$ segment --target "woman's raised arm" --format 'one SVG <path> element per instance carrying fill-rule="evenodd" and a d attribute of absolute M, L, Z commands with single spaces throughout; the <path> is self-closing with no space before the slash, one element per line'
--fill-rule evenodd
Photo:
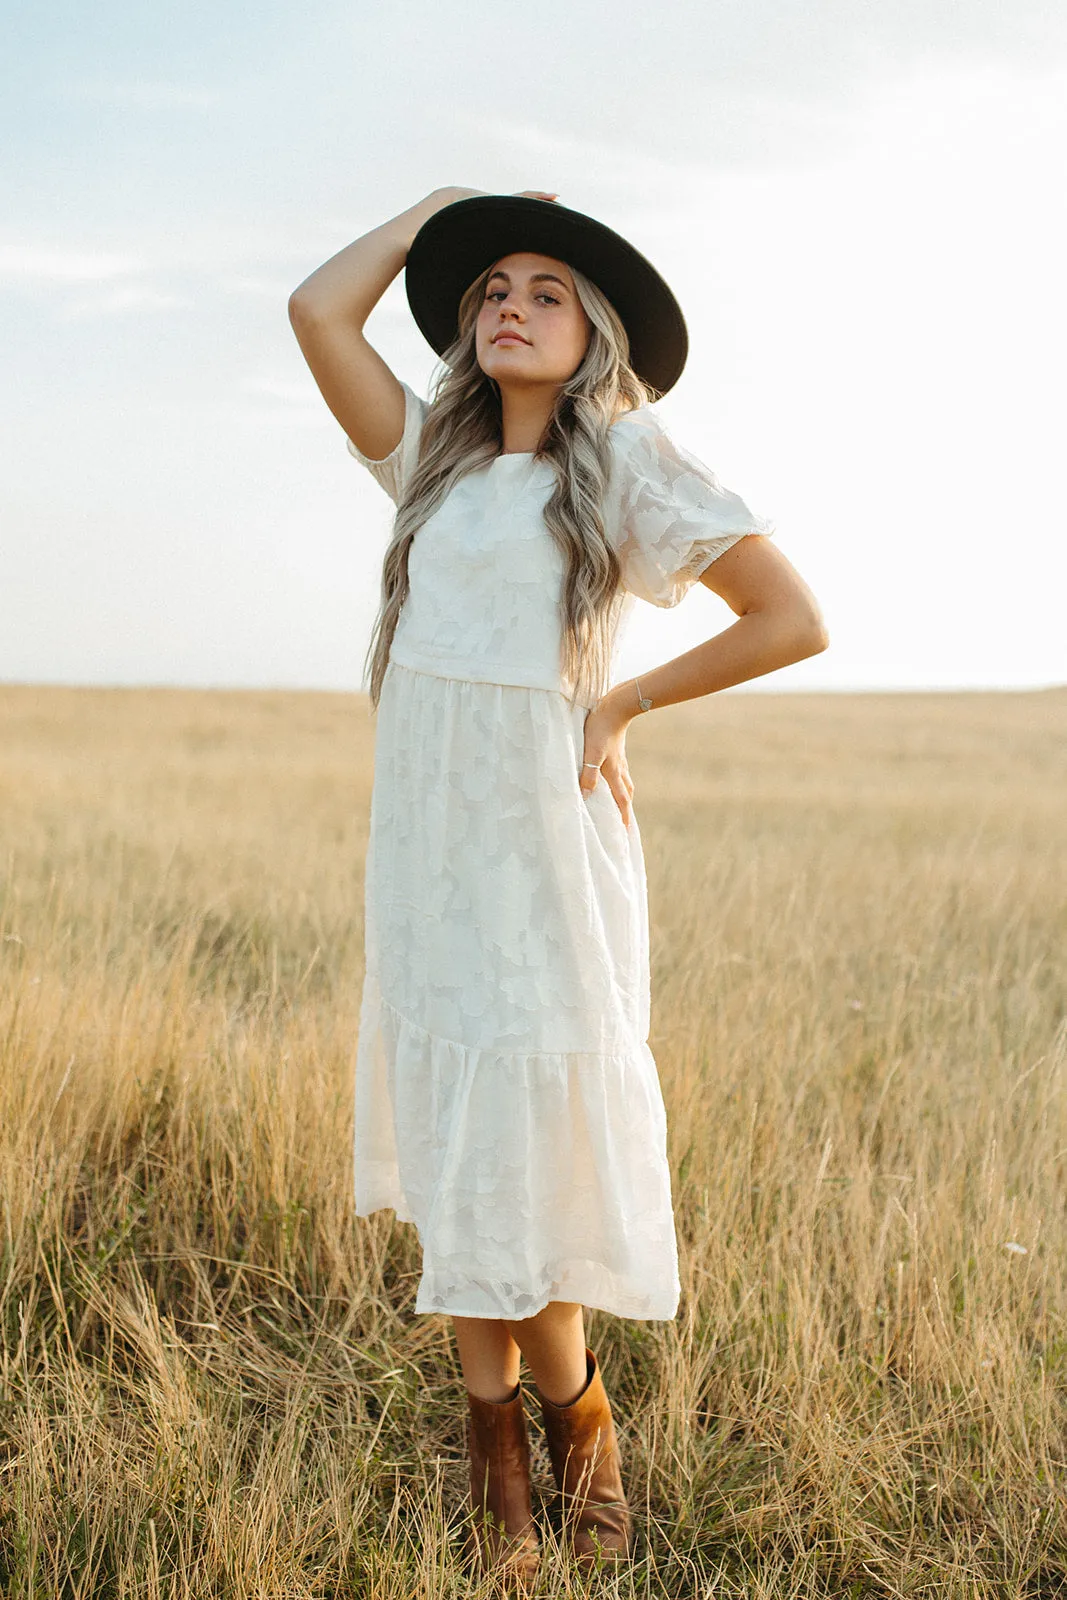
<path fill-rule="evenodd" d="M 328 407 L 352 442 L 369 457 L 382 460 L 399 444 L 404 424 L 404 395 L 399 379 L 363 335 L 364 322 L 404 265 L 413 238 L 424 222 L 443 206 L 482 191 L 446 186 L 349 244 L 304 279 L 288 298 L 289 318 L 300 348 Z"/>
<path fill-rule="evenodd" d="M 444 206 L 486 191 L 452 186 L 435 190 L 424 199 L 346 246 L 303 280 L 288 298 L 289 319 L 303 354 L 327 405 L 353 443 L 368 457 L 379 460 L 390 454 L 400 441 L 404 424 L 404 397 L 400 381 L 364 336 L 363 327 L 373 308 L 405 264 L 411 244 L 421 225 Z M 522 191 L 527 198 L 556 199 L 541 191 Z"/>

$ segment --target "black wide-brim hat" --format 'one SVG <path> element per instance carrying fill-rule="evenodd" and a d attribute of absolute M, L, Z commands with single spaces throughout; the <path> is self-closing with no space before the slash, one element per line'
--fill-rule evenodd
<path fill-rule="evenodd" d="M 450 203 L 432 215 L 417 232 L 407 254 L 405 278 L 408 301 L 418 327 L 439 356 L 458 336 L 458 310 L 463 293 L 485 268 L 508 253 L 528 251 L 551 256 L 588 276 L 612 303 L 629 336 L 631 365 L 639 377 L 661 394 L 672 388 L 681 374 L 688 354 L 688 335 L 681 308 L 662 276 L 632 244 L 597 220 L 552 201 L 512 195 L 476 195 Z"/>

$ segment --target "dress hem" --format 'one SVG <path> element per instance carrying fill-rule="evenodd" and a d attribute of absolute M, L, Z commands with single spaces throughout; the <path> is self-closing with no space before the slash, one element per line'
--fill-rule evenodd
<path fill-rule="evenodd" d="M 449 1295 L 450 1304 L 443 1303 L 445 1298 L 424 1290 L 424 1275 L 420 1279 L 414 1310 L 416 1315 L 460 1316 L 480 1320 L 524 1320 L 538 1314 L 550 1303 L 563 1300 L 576 1301 L 588 1309 L 632 1320 L 649 1321 L 672 1321 L 677 1316 L 680 1296 L 680 1282 L 676 1286 L 671 1309 L 656 1309 L 657 1303 L 644 1297 L 566 1292 L 568 1268 L 561 1275 L 564 1285 L 559 1289 L 549 1288 L 532 1308 L 524 1307 L 521 1317 L 511 1308 L 501 1307 L 485 1310 L 470 1304 L 460 1304 Z M 356 1206 L 356 1217 L 367 1218 L 384 1210 L 394 1210 L 396 1220 L 419 1228 L 395 1196 L 391 1199 L 367 1200 Z"/>

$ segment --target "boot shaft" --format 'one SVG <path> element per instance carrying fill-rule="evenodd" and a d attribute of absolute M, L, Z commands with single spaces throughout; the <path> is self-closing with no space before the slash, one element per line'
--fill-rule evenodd
<path fill-rule="evenodd" d="M 520 1583 L 535 1576 L 541 1547 L 532 1513 L 529 1467 L 529 1453 L 521 1386 L 517 1386 L 513 1396 L 502 1402 L 485 1401 L 468 1392 L 468 1435 L 472 1523 L 469 1544 L 481 1569 L 508 1571 Z"/>
<path fill-rule="evenodd" d="M 468 1392 L 468 1438 L 470 1457 L 472 1503 L 477 1507 L 485 1506 L 485 1510 L 496 1519 L 511 1520 L 529 1505 L 529 1448 L 520 1385 L 513 1396 L 502 1402 L 485 1401 Z"/>
<path fill-rule="evenodd" d="M 539 1394 L 547 1445 L 557 1487 L 566 1498 L 582 1494 L 594 1499 L 623 1499 L 619 1456 L 611 1409 L 594 1352 L 586 1347 L 587 1382 L 578 1397 L 568 1406 L 559 1407 Z"/>
<path fill-rule="evenodd" d="M 557 1406 L 539 1394 L 548 1451 L 566 1522 L 569 1526 L 574 1550 L 585 1559 L 593 1556 L 598 1545 L 609 1555 L 627 1554 L 631 1543 L 631 1521 L 622 1482 L 620 1460 L 611 1410 L 594 1352 L 586 1347 L 587 1385 L 569 1406 Z"/>

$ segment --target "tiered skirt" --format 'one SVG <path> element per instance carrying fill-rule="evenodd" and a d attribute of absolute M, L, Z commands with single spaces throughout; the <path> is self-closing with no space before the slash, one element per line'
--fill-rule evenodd
<path fill-rule="evenodd" d="M 676 1314 L 680 1289 L 662 1092 L 649 1045 L 649 947 L 645 866 L 636 814 L 627 827 L 603 776 L 588 797 L 579 788 L 586 711 L 556 691 L 441 677 L 389 661 L 378 710 L 365 894 L 365 970 L 356 1058 L 354 1172 L 357 1215 L 388 1207 L 417 1228 L 423 1254 L 415 1311 L 516 1320 L 534 1315 L 550 1301 L 567 1299 L 632 1319 L 670 1319 Z"/>

